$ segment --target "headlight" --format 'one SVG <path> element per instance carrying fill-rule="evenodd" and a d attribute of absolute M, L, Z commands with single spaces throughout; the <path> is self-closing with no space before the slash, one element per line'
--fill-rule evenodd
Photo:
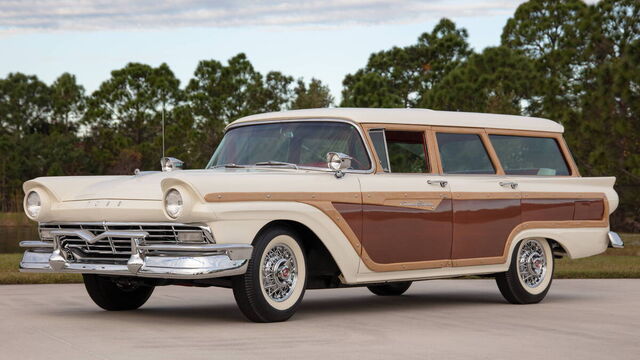
<path fill-rule="evenodd" d="M 32 218 L 37 218 L 40 213 L 42 207 L 42 203 L 40 197 L 36 191 L 32 191 L 27 194 L 25 205 L 25 209 L 28 215 Z"/>
<path fill-rule="evenodd" d="M 166 194 L 164 200 L 165 210 L 168 215 L 173 218 L 177 218 L 181 212 L 183 208 L 183 200 L 180 192 L 175 189 L 170 189 Z"/>

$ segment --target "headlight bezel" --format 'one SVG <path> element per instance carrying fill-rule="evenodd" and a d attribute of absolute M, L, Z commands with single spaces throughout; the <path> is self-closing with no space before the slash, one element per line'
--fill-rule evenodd
<path fill-rule="evenodd" d="M 175 219 L 179 218 L 184 212 L 185 204 L 184 198 L 179 190 L 175 188 L 171 188 L 166 191 L 163 201 L 164 209 L 165 212 L 170 218 Z M 170 207 L 177 207 L 177 209 L 170 209 Z M 173 202 L 170 205 L 169 201 Z"/>
<path fill-rule="evenodd" d="M 30 190 L 27 194 L 24 199 L 24 203 L 23 205 L 25 213 L 30 219 L 35 220 L 39 218 L 42 214 L 43 210 L 43 198 L 38 191 L 34 190 Z M 33 208 L 36 211 L 32 211 Z"/>

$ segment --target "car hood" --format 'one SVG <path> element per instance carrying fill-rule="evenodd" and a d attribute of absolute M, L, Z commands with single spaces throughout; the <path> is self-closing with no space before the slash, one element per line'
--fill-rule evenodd
<path fill-rule="evenodd" d="M 329 173 L 320 171 L 268 168 L 222 168 L 209 170 L 181 170 L 170 172 L 143 172 L 137 175 L 125 176 L 79 176 L 57 177 L 41 177 L 26 182 L 23 187 L 25 193 L 34 188 L 42 188 L 49 192 L 58 202 L 93 200 L 103 199 L 124 200 L 149 200 L 158 201 L 162 200 L 165 188 L 175 183 L 185 184 L 202 197 L 211 192 L 247 192 L 270 191 L 308 191 L 321 177 L 327 179 L 335 178 Z"/>

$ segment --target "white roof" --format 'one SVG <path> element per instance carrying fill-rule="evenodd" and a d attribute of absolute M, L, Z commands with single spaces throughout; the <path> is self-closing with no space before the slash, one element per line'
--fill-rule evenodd
<path fill-rule="evenodd" d="M 380 123 L 443 126 L 469 127 L 522 130 L 556 132 L 561 134 L 564 130 L 563 126 L 556 122 L 547 119 L 523 116 L 462 112 L 438 111 L 426 109 L 368 108 L 321 108 L 319 109 L 311 109 L 274 112 L 253 115 L 241 118 L 233 122 L 230 126 L 236 124 L 274 120 L 309 119 L 319 119 L 328 118 L 349 120 L 359 123 Z"/>

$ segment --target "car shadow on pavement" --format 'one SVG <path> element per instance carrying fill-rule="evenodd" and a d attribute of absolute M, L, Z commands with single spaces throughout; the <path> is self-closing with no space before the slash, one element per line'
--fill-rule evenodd
<path fill-rule="evenodd" d="M 344 289 L 333 289 L 335 290 L 308 291 L 294 319 L 302 317 L 306 318 L 323 317 L 329 314 L 339 315 L 352 314 L 379 314 L 384 311 L 405 312 L 432 310 L 454 310 L 462 307 L 495 306 L 510 306 L 502 297 L 498 291 L 473 290 L 467 289 L 454 292 L 410 292 L 401 296 L 378 296 L 371 294 L 365 289 L 357 293 L 350 291 L 343 296 L 339 293 Z M 227 302 L 208 305 L 203 303 L 198 299 L 198 303 L 191 305 L 180 298 L 175 298 L 175 305 L 167 304 L 166 300 L 161 304 L 150 303 L 135 311 L 115 312 L 107 312 L 97 308 L 62 311 L 54 312 L 54 315 L 104 321 L 128 322 L 152 321 L 153 323 L 179 321 L 183 323 L 234 323 L 246 321 L 232 299 Z M 542 304 L 581 300 L 585 298 L 584 294 L 553 294 L 552 291 Z"/>

